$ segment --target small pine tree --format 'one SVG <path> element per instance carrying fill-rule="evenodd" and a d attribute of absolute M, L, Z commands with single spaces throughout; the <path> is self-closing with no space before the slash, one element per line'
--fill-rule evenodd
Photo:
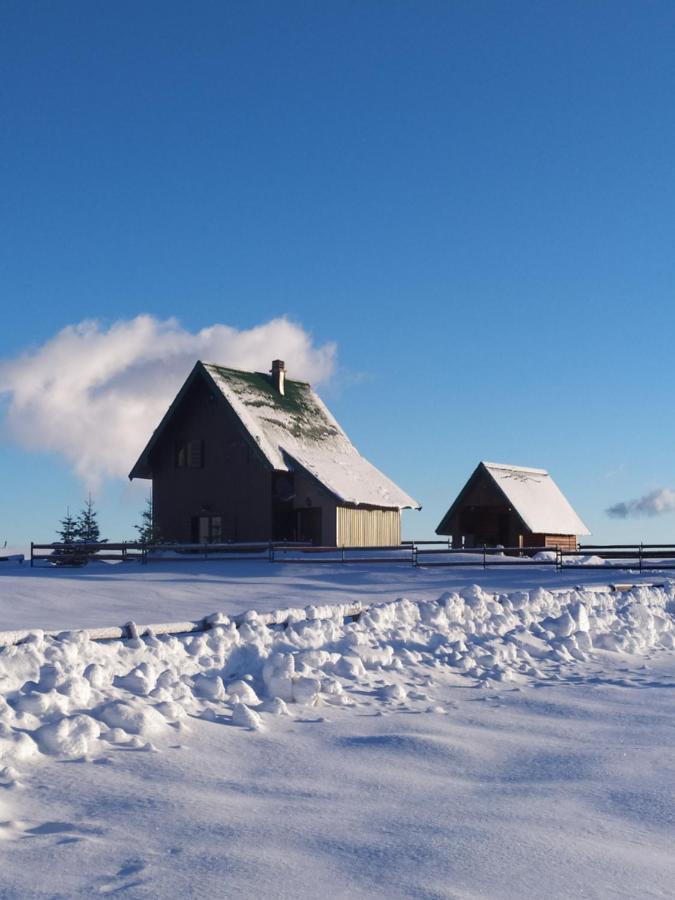
<path fill-rule="evenodd" d="M 60 522 L 60 528 L 55 531 L 58 536 L 61 543 L 68 544 L 72 544 L 77 538 L 77 524 L 70 512 L 70 508 L 67 507 L 66 515 Z"/>
<path fill-rule="evenodd" d="M 100 536 L 100 530 L 97 519 L 97 514 L 90 494 L 89 494 L 85 505 L 79 515 L 76 524 L 76 532 L 77 540 L 88 543 L 93 543 L 106 542 Z"/>
<path fill-rule="evenodd" d="M 139 541 L 143 543 L 153 543 L 158 541 L 158 534 L 153 519 L 153 504 L 151 498 L 147 498 L 146 502 L 146 506 L 141 515 L 141 523 L 133 527 L 138 531 Z"/>

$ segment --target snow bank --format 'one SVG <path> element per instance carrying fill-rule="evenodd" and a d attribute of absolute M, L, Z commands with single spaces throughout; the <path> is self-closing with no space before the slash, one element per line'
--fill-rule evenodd
<path fill-rule="evenodd" d="M 567 565 L 576 567 L 581 566 L 587 566 L 591 567 L 602 566 L 611 566 L 610 562 L 602 557 L 597 555 L 587 555 L 580 554 L 571 556 L 567 555 L 564 556 L 562 562 L 563 567 Z"/>
<path fill-rule="evenodd" d="M 367 703 L 435 712 L 434 685 L 441 678 L 456 677 L 476 686 L 558 677 L 562 667 L 589 659 L 596 650 L 638 654 L 653 648 L 675 649 L 675 581 L 661 587 L 637 587 L 626 593 L 579 589 L 553 592 L 541 589 L 494 595 L 476 586 L 443 595 L 435 602 L 401 599 L 369 608 L 355 621 L 343 621 L 344 608 L 312 608 L 261 615 L 251 611 L 237 621 L 215 613 L 206 632 L 179 636 L 149 634 L 109 643 L 93 642 L 85 632 L 64 632 L 55 637 L 36 631 L 23 643 L 0 651 L 0 765 L 5 783 L 16 778 L 18 771 L 45 757 L 72 759 L 95 756 L 113 745 L 137 749 L 155 749 L 150 740 L 186 727 L 190 716 L 224 722 L 253 732 L 269 726 L 295 706 L 341 707 Z M 422 689 L 412 690 L 412 677 Z"/>

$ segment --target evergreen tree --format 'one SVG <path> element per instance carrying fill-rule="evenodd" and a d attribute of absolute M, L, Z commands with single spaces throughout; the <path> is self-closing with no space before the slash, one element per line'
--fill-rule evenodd
<path fill-rule="evenodd" d="M 153 506 L 151 498 L 147 498 L 146 502 L 146 506 L 141 515 L 141 523 L 133 527 L 138 531 L 139 541 L 143 543 L 153 543 L 158 541 L 158 533 L 153 521 Z"/>
<path fill-rule="evenodd" d="M 100 536 L 100 530 L 97 519 L 97 514 L 90 494 L 89 494 L 85 505 L 79 515 L 76 524 L 76 534 L 79 541 L 90 543 L 105 542 Z"/>
<path fill-rule="evenodd" d="M 72 544 L 77 538 L 77 524 L 70 512 L 70 508 L 67 507 L 66 515 L 60 522 L 60 528 L 55 531 L 58 536 L 61 543 L 68 544 Z"/>

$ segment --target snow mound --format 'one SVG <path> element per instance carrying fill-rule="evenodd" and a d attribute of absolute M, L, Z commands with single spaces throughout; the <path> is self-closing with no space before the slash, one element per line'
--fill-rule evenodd
<path fill-rule="evenodd" d="M 162 729 L 165 723 L 161 713 L 149 705 L 141 705 L 132 701 L 127 702 L 119 701 L 114 701 L 99 711 L 98 716 L 102 722 L 114 729 L 120 729 L 130 735 L 140 735 L 145 736 Z"/>
<path fill-rule="evenodd" d="M 259 730 L 262 726 L 262 718 L 256 711 L 252 710 L 245 704 L 240 702 L 236 702 L 233 707 L 232 712 L 232 721 L 234 725 L 254 730 Z"/>
<path fill-rule="evenodd" d="M 64 717 L 51 724 L 45 724 L 36 730 L 35 737 L 37 743 L 43 753 L 71 759 L 79 758 L 86 755 L 92 742 L 98 738 L 101 730 L 98 721 L 87 715 L 78 715 L 71 717 Z"/>
<path fill-rule="evenodd" d="M 592 555 L 575 555 L 571 556 L 565 555 L 562 561 L 563 566 L 567 565 L 582 566 L 589 566 L 593 567 L 598 566 L 607 566 L 612 564 L 600 556 L 591 554 Z"/>
<path fill-rule="evenodd" d="M 115 744 L 150 750 L 190 715 L 255 731 L 268 726 L 282 727 L 285 715 L 307 716 L 307 707 L 378 706 L 384 714 L 401 709 L 433 714 L 446 713 L 434 691 L 444 678 L 483 689 L 504 682 L 522 683 L 557 678 L 598 652 L 641 654 L 655 648 L 675 649 L 675 581 L 660 587 L 638 586 L 624 593 L 608 590 L 536 590 L 494 594 L 475 585 L 460 592 L 446 592 L 436 601 L 414 601 L 404 598 L 365 609 L 358 620 L 343 621 L 343 609 L 316 607 L 292 613 L 285 628 L 279 627 L 285 616 L 248 613 L 238 626 L 225 616 L 213 615 L 208 630 L 179 637 L 159 634 L 107 642 L 91 641 L 85 632 L 65 632 L 54 638 L 37 632 L 22 644 L 6 647 L 0 653 L 0 767 L 22 769 L 44 756 L 71 759 L 94 756 Z"/>

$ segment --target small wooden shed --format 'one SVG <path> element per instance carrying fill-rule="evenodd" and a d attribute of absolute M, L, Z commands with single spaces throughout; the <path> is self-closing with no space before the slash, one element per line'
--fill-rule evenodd
<path fill-rule="evenodd" d="M 274 360 L 270 373 L 249 372 L 201 362 L 196 364 L 128 476 L 152 480 L 154 526 L 163 540 L 179 542 L 214 542 L 305 541 L 328 546 L 369 546 L 401 544 L 401 509 L 420 505 L 361 455 L 309 384 L 287 378 L 284 361 Z"/>
<path fill-rule="evenodd" d="M 546 470 L 484 462 L 480 462 L 437 528 L 436 534 L 452 536 L 453 547 L 505 546 L 513 548 L 559 546 L 566 549 L 577 549 L 579 536 L 591 534 Z"/>

